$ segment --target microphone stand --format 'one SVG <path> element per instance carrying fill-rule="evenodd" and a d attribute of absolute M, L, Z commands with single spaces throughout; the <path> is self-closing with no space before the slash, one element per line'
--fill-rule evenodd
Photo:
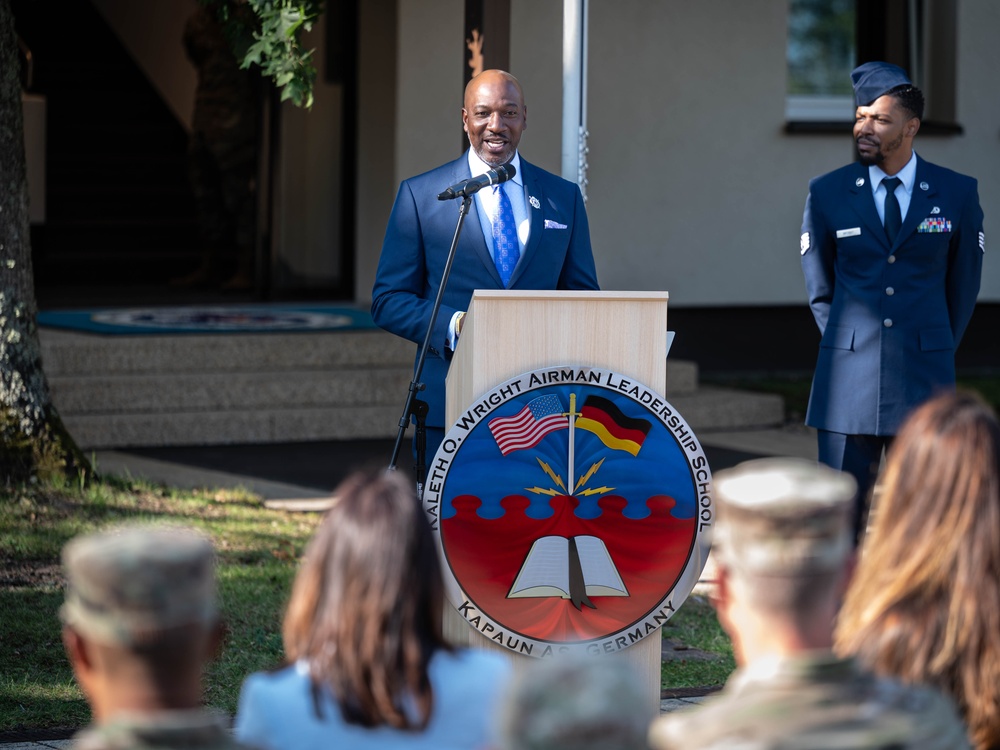
<path fill-rule="evenodd" d="M 417 437 L 417 462 L 415 469 L 418 499 L 422 499 L 426 461 L 426 423 L 425 419 L 429 406 L 416 398 L 417 392 L 426 388 L 420 380 L 433 331 L 454 260 L 461 231 L 473 199 L 471 195 L 463 195 L 456 227 L 454 235 L 431 312 L 426 333 L 421 346 L 399 424 L 396 440 L 390 461 L 388 471 L 395 471 L 405 432 L 412 414 L 416 421 Z"/>

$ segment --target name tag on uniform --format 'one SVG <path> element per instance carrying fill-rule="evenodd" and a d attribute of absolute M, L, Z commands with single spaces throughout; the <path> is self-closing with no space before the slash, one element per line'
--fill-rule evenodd
<path fill-rule="evenodd" d="M 860 227 L 853 227 L 855 228 L 844 229 L 836 231 L 836 237 L 839 239 L 854 236 L 858 236 L 862 233 Z"/>

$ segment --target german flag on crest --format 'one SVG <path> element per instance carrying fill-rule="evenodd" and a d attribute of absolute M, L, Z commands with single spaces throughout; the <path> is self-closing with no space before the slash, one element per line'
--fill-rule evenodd
<path fill-rule="evenodd" d="M 582 408 L 581 415 L 575 422 L 576 427 L 592 432 L 609 448 L 626 451 L 636 457 L 652 425 L 651 422 L 642 419 L 629 417 L 622 413 L 614 403 L 600 396 L 588 395 Z"/>

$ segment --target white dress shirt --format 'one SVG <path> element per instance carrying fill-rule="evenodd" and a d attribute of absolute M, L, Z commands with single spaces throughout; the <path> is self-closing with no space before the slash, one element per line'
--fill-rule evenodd
<path fill-rule="evenodd" d="M 901 219 L 905 219 L 910 202 L 915 181 L 917 157 L 914 151 L 909 161 L 897 174 L 891 176 L 898 177 L 902 183 L 896 187 L 895 194 L 900 207 Z M 884 178 L 889 176 L 879 167 L 872 164 L 869 168 L 869 179 L 879 217 L 884 226 L 884 209 L 886 193 L 886 189 L 882 182 Z"/>
<path fill-rule="evenodd" d="M 513 158 L 509 163 L 515 168 L 515 177 L 497 187 L 505 190 L 510 200 L 516 225 L 520 251 L 522 255 L 528 239 L 530 224 L 519 155 L 516 150 Z M 492 232 L 493 221 L 499 209 L 499 197 L 491 186 L 478 191 L 475 195 L 480 222 L 489 253 L 495 259 L 495 250 Z M 468 152 L 468 159 L 472 178 L 479 176 L 494 168 L 482 160 L 471 148 Z"/>
<path fill-rule="evenodd" d="M 516 176 L 496 187 L 505 190 L 510 200 L 517 229 L 520 257 L 519 264 L 523 258 L 530 231 L 530 221 L 519 156 L 515 150 L 514 158 L 509 162 L 514 168 Z M 495 247 L 493 237 L 493 221 L 499 210 L 499 197 L 491 186 L 480 190 L 475 195 L 477 210 L 485 242 L 491 257 L 495 260 Z M 477 177 L 494 168 L 485 162 L 470 148 L 468 152 L 468 159 L 471 177 Z M 446 346 L 453 351 L 457 343 L 456 325 L 461 313 L 455 313 L 450 321 Z"/>

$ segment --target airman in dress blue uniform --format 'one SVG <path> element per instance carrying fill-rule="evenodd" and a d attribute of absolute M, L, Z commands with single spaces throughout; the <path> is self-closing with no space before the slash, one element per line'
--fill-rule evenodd
<path fill-rule="evenodd" d="M 860 161 L 811 180 L 804 212 L 800 248 L 809 303 L 822 336 L 805 423 L 818 429 L 819 461 L 852 474 L 859 483 L 855 521 L 858 534 L 863 527 L 869 492 L 884 450 L 910 410 L 940 389 L 955 387 L 954 353 L 970 320 L 979 290 L 985 240 L 976 180 L 927 162 L 915 154 L 912 145 L 923 115 L 923 96 L 900 67 L 882 62 L 869 62 L 851 72 L 857 107 L 854 131 Z"/>

